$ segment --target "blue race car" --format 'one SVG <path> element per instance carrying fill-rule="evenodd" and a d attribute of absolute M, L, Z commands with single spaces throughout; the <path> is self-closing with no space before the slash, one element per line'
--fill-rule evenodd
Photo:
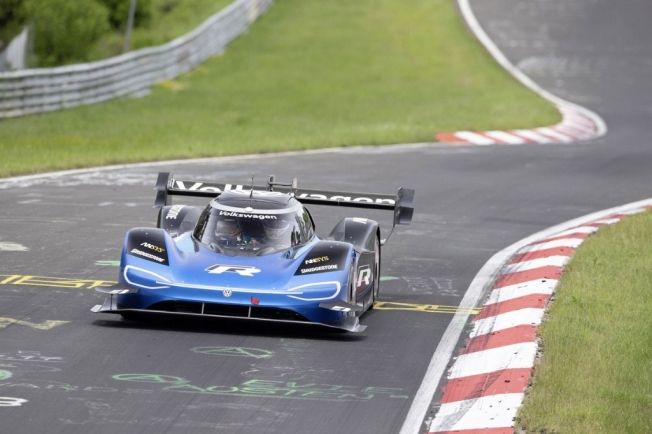
<path fill-rule="evenodd" d="M 362 332 L 366 327 L 359 323 L 359 316 L 372 307 L 379 290 L 382 239 L 378 222 L 365 218 L 344 218 L 334 228 L 328 237 L 321 239 L 316 235 L 314 222 L 304 204 L 333 205 L 394 211 L 394 224 L 409 224 L 412 220 L 414 191 L 403 187 L 394 195 L 347 193 L 297 189 L 296 178 L 292 184 L 277 183 L 272 176 L 265 187 L 235 185 L 175 180 L 167 173 L 159 173 L 155 206 L 159 208 L 158 228 L 135 228 L 127 231 L 122 250 L 118 288 L 99 289 L 107 294 L 104 303 L 93 307 L 92 312 L 117 313 L 129 319 L 144 312 L 234 318 L 251 320 L 317 324 L 353 332 Z M 170 194 L 213 198 L 205 208 L 170 203 Z"/>

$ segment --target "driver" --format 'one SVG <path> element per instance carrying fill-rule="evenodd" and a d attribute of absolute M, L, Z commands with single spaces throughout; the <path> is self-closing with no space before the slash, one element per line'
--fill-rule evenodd
<path fill-rule="evenodd" d="M 290 222 L 285 219 L 264 220 L 264 231 L 266 240 L 271 244 L 277 246 L 290 247 L 290 239 L 289 235 L 290 231 Z"/>
<path fill-rule="evenodd" d="M 236 219 L 222 219 L 217 222 L 215 232 L 216 237 L 215 238 L 220 245 L 227 247 L 233 247 L 238 246 L 241 242 L 241 236 L 242 232 Z"/>

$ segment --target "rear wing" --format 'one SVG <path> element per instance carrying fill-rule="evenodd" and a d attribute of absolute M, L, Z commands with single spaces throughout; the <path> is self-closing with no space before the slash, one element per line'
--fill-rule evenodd
<path fill-rule="evenodd" d="M 407 225 L 411 222 L 414 210 L 414 189 L 400 188 L 395 195 L 364 193 L 356 193 L 301 189 L 296 187 L 296 180 L 291 184 L 275 183 L 272 176 L 266 186 L 248 186 L 241 184 L 213 183 L 179 180 L 172 178 L 169 172 L 160 172 L 156 184 L 156 197 L 154 206 L 160 208 L 170 204 L 170 195 L 216 198 L 224 191 L 234 190 L 247 191 L 275 191 L 289 193 L 294 193 L 295 198 L 303 204 L 309 204 L 352 207 L 361 208 L 390 210 L 394 211 L 394 225 L 400 224 Z"/>

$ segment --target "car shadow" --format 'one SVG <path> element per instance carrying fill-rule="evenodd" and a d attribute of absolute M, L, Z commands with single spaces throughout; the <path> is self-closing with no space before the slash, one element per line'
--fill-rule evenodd
<path fill-rule="evenodd" d="M 96 319 L 93 324 L 101 327 L 125 329 L 152 330 L 200 333 L 255 336 L 320 340 L 346 341 L 357 342 L 366 339 L 365 333 L 354 333 L 313 324 L 293 324 L 225 318 L 197 317 L 177 315 L 153 314 L 142 314 L 136 319 L 125 319 L 118 317 L 103 319 Z"/>

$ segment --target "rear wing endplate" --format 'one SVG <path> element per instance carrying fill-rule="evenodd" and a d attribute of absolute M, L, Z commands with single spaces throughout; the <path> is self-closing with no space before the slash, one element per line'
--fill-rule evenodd
<path fill-rule="evenodd" d="M 170 204 L 170 195 L 216 198 L 224 191 L 234 190 L 245 191 L 274 191 L 289 193 L 294 193 L 295 198 L 304 204 L 309 204 L 390 210 L 394 211 L 394 225 L 400 224 L 405 225 L 410 224 L 414 210 L 414 189 L 400 188 L 395 195 L 368 193 L 357 193 L 302 189 L 298 188 L 289 184 L 274 183 L 272 177 L 267 186 L 247 186 L 242 184 L 212 183 L 179 180 L 172 178 L 169 172 L 161 172 L 158 176 L 156 187 L 156 197 L 154 206 L 160 208 Z"/>

